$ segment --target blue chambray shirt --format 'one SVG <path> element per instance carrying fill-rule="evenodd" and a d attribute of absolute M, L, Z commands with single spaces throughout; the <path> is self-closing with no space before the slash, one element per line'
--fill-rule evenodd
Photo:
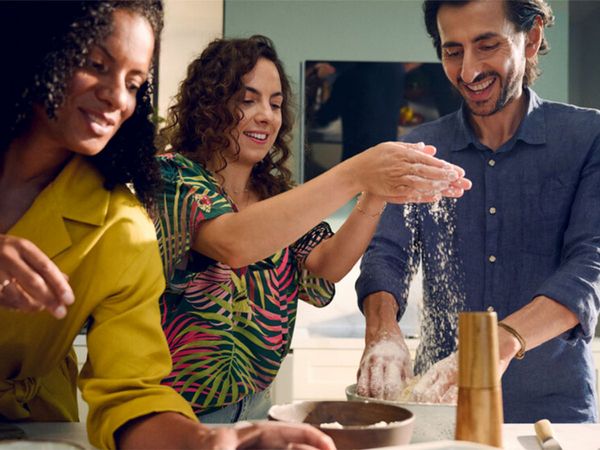
<path fill-rule="evenodd" d="M 576 314 L 580 322 L 577 327 L 528 352 L 523 360 L 513 360 L 502 378 L 505 422 L 533 422 L 544 417 L 558 423 L 597 421 L 595 377 L 590 346 L 600 309 L 600 111 L 541 100 L 532 90 L 527 90 L 528 110 L 514 137 L 494 152 L 479 142 L 465 116 L 465 108 L 414 130 L 404 139 L 408 142 L 424 142 L 437 147 L 437 156 L 464 168 L 474 187 L 458 200 L 444 199 L 439 206 L 417 205 L 390 205 L 384 213 L 376 233 L 362 260 L 361 273 L 356 285 L 360 308 L 366 295 L 384 290 L 394 295 L 400 307 L 400 315 L 404 312 L 411 275 L 421 261 L 424 275 L 423 322 L 415 369 L 418 374 L 456 349 L 456 314 L 461 311 L 483 311 L 492 306 L 501 319 L 526 305 L 536 296 L 545 295 L 564 305 Z"/>

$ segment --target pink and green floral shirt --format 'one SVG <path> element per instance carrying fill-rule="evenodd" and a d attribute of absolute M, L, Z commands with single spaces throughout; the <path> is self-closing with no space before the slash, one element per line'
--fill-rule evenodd
<path fill-rule="evenodd" d="M 163 328 L 167 338 L 173 361 L 173 371 L 162 383 L 172 386 L 190 402 L 196 414 L 205 414 L 237 402 L 246 396 L 264 390 L 272 383 L 289 348 L 295 321 L 298 298 L 320 307 L 327 305 L 334 296 L 334 284 L 310 274 L 302 268 L 306 257 L 315 246 L 333 234 L 327 223 L 321 223 L 292 245 L 263 260 L 236 270 L 190 249 L 196 229 L 202 222 L 237 210 L 209 172 L 200 165 L 175 152 L 158 157 L 165 187 L 158 197 L 158 213 L 155 224 L 167 282 L 166 290 L 160 301 Z"/>

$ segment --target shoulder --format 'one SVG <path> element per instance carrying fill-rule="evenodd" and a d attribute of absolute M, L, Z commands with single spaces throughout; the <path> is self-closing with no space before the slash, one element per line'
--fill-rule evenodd
<path fill-rule="evenodd" d="M 173 183 L 193 185 L 201 185 L 215 189 L 217 184 L 210 172 L 200 164 L 178 153 L 166 153 L 157 157 L 163 181 L 169 183 Z"/>
<path fill-rule="evenodd" d="M 117 186 L 110 193 L 109 203 L 104 223 L 101 228 L 107 238 L 112 239 L 112 243 L 117 249 L 136 248 L 142 251 L 149 246 L 156 246 L 156 237 L 154 225 L 148 213 L 133 193 L 125 186 Z"/>
<path fill-rule="evenodd" d="M 563 125 L 573 125 L 577 124 L 581 128 L 569 130 L 562 130 L 567 132 L 571 131 L 576 132 L 593 131 L 600 132 L 600 111 L 596 109 L 577 106 L 570 104 L 545 100 L 541 100 L 541 104 L 547 121 L 553 124 L 560 121 Z"/>
<path fill-rule="evenodd" d="M 449 137 L 453 135 L 456 130 L 462 127 L 460 118 L 461 110 L 457 111 L 430 122 L 427 122 L 417 127 L 402 138 L 402 141 L 407 142 L 418 142 L 422 141 L 433 145 L 447 142 Z"/>

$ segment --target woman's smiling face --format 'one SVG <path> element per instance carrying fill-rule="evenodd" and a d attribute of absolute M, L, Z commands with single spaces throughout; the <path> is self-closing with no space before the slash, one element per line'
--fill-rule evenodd
<path fill-rule="evenodd" d="M 33 128 L 46 134 L 52 143 L 62 149 L 89 156 L 97 154 L 105 147 L 121 126 L 134 112 L 136 105 L 136 94 L 142 84 L 146 81 L 150 67 L 154 48 L 154 34 L 150 23 L 141 15 L 125 10 L 116 10 L 113 14 L 113 31 L 105 40 L 92 47 L 85 66 L 76 70 L 69 83 L 64 102 L 57 110 L 55 119 L 49 118 L 42 107 L 37 104 L 34 108 Z"/>
<path fill-rule="evenodd" d="M 239 108 L 242 112 L 243 116 L 236 128 L 237 134 L 237 140 L 240 148 L 239 161 L 253 165 L 263 159 L 272 147 L 277 137 L 282 124 L 282 116 L 281 109 L 283 102 L 282 86 L 278 71 L 274 63 L 267 59 L 260 58 L 253 69 L 242 78 L 245 89 L 244 96 Z"/>

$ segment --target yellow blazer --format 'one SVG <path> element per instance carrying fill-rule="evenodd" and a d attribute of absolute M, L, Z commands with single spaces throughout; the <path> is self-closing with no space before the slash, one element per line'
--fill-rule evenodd
<path fill-rule="evenodd" d="M 87 336 L 88 358 L 79 377 L 79 387 L 90 408 L 87 425 L 90 442 L 101 448 L 115 448 L 114 433 L 120 426 L 134 418 L 154 412 L 176 411 L 196 420 L 188 403 L 169 387 L 160 385 L 160 381 L 171 371 L 170 353 L 160 325 L 158 299 L 164 288 L 162 267 L 154 228 L 144 209 L 125 187 L 117 187 L 111 192 L 103 188 L 103 177 L 83 157 L 74 157 L 8 233 L 31 240 L 67 274 L 75 295 L 75 303 L 70 307 L 66 318 L 59 321 L 46 312 L 24 313 L 0 309 L 0 415 L 9 420 L 42 421 L 78 421 L 76 394 L 77 367 L 72 345 L 74 338 L 89 318 L 89 330 Z"/>

